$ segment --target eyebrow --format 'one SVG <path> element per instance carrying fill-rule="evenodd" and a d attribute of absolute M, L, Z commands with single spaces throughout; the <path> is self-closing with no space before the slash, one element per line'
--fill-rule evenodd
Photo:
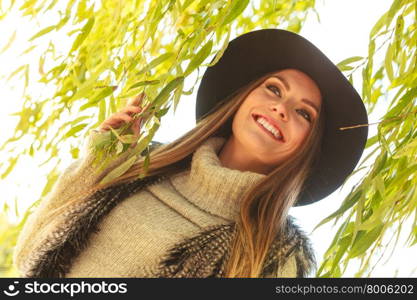
<path fill-rule="evenodd" d="M 317 114 L 319 113 L 319 109 L 318 108 L 315 104 L 315 103 L 307 99 L 303 98 L 302 101 L 310 106 L 315 110 Z M 287 81 L 282 77 L 278 75 L 273 75 L 272 77 L 276 78 L 283 82 L 284 85 L 287 90 L 290 91 L 290 87 Z"/>

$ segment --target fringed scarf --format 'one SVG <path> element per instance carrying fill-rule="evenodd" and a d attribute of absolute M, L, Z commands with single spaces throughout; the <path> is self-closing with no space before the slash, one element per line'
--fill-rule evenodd
<path fill-rule="evenodd" d="M 159 271 L 155 277 L 201 278 L 216 277 L 224 277 L 225 267 L 230 254 L 229 250 L 235 230 L 235 223 L 229 223 L 231 224 L 212 226 L 196 236 L 188 239 L 173 247 L 159 265 Z M 299 230 L 292 222 L 289 217 L 286 228 L 287 234 L 281 236 L 276 239 L 270 248 L 260 277 L 275 277 L 278 269 L 283 266 L 291 255 L 295 256 L 297 267 L 297 277 L 306 277 L 312 269 L 315 264 L 315 260 L 312 249 L 308 242 Z"/>
<path fill-rule="evenodd" d="M 153 176 L 100 190 L 88 198 L 83 204 L 69 211 L 66 216 L 72 225 L 59 228 L 51 234 L 51 240 L 36 251 L 36 257 L 32 257 L 31 267 L 26 272 L 25 277 L 50 278 L 57 278 L 64 277 L 71 267 L 73 261 L 87 246 L 91 235 L 98 231 L 98 225 L 101 219 L 112 210 L 120 202 L 147 186 L 159 182 L 165 178 L 161 176 Z M 191 237 L 172 247 L 161 260 L 159 265 L 152 277 L 224 277 L 224 270 L 229 254 L 229 250 L 235 230 L 235 222 L 230 222 L 229 224 L 212 226 L 206 228 L 195 236 Z M 306 277 L 315 266 L 315 259 L 309 240 L 304 234 L 293 222 L 292 218 L 288 217 L 284 235 L 278 236 L 272 245 L 265 261 L 261 277 L 274 277 L 280 267 L 284 265 L 287 260 L 291 255 L 295 256 L 297 268 L 297 277 Z"/>

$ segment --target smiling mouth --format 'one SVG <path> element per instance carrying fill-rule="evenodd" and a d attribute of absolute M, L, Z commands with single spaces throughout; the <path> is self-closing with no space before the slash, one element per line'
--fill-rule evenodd
<path fill-rule="evenodd" d="M 267 119 L 261 115 L 252 115 L 253 119 L 262 130 L 275 140 L 280 142 L 283 143 L 284 141 L 284 139 L 281 133 L 276 127 L 269 123 Z"/>

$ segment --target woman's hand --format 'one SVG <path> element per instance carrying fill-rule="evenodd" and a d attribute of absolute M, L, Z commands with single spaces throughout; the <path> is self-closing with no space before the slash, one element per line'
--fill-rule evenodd
<path fill-rule="evenodd" d="M 99 125 L 98 130 L 102 132 L 110 130 L 110 126 L 114 129 L 120 128 L 123 124 L 132 122 L 131 127 L 132 131 L 135 136 L 139 136 L 141 127 L 142 126 L 143 116 L 134 120 L 133 115 L 141 112 L 147 109 L 147 107 L 141 108 L 142 101 L 146 95 L 143 92 L 136 97 L 131 99 L 130 99 L 125 107 L 118 112 L 113 114 Z"/>

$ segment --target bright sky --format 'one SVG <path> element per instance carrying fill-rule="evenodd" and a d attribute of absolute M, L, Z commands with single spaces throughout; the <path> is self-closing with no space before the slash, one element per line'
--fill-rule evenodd
<path fill-rule="evenodd" d="M 369 38 L 369 32 L 375 22 L 388 8 L 393 1 L 387 0 L 332 0 L 318 1 L 317 7 L 320 17 L 321 23 L 317 23 L 317 18 L 312 13 L 300 33 L 317 46 L 335 63 L 351 56 L 366 56 Z M 317 259 L 320 263 L 321 258 L 331 241 L 337 228 L 329 224 L 321 227 L 312 233 L 312 229 L 324 218 L 336 210 L 340 205 L 344 198 L 363 173 L 358 173 L 356 177 L 352 178 L 343 189 L 337 191 L 325 199 L 315 204 L 304 207 L 291 209 L 291 214 L 297 218 L 299 224 L 307 233 L 311 233 L 311 238 L 317 254 Z M 19 172 L 12 173 L 7 179 L 0 182 L 0 188 L 6 196 L 0 199 L 0 206 L 6 201 L 11 204 L 17 196 L 21 201 L 18 211 L 22 211 L 30 204 L 37 199 L 45 183 L 46 177 L 38 167 L 36 162 L 28 158 L 19 162 Z M 12 58 L 9 54 L 0 54 L 0 81 L 2 85 L 3 104 L 0 113 L 1 128 L 0 133 L 0 144 L 12 135 L 17 119 L 7 115 L 18 110 L 21 104 L 21 91 L 19 87 L 13 89 L 10 85 L 6 86 L 2 77 L 23 63 Z M 194 126 L 195 93 L 189 96 L 185 96 L 181 100 L 175 116 L 171 113 L 163 118 L 161 127 L 154 140 L 167 142 L 172 140 L 189 130 Z M 415 264 L 409 264 L 407 260 L 416 251 L 415 247 L 401 249 L 388 264 L 377 268 L 372 275 L 376 277 L 397 276 L 403 277 L 416 276 L 415 269 Z M 0 39 L 0 50 L 17 27 L 19 35 L 13 53 L 24 51 L 27 47 L 24 43 L 25 37 L 29 37 L 37 31 L 20 20 L 9 20 L 9 26 L 2 26 L 2 35 Z M 371 123 L 378 121 L 382 107 L 369 117 Z M 369 136 L 374 136 L 376 126 L 370 126 Z M 353 277 L 355 266 L 345 274 Z M 0 153 L 0 162 L 5 155 Z M 66 160 L 71 161 L 70 157 L 66 155 Z M 194 79 L 185 83 L 192 84 Z M 11 214 L 11 221 L 16 218 Z M 361 87 L 360 83 L 354 86 Z"/>

